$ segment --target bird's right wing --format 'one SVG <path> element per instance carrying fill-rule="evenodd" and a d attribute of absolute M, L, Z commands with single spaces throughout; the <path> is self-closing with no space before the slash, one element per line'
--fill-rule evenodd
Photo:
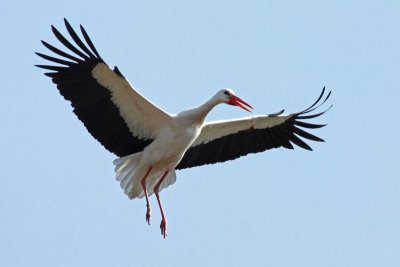
<path fill-rule="evenodd" d="M 299 128 L 300 127 L 311 129 L 324 127 L 326 125 L 313 124 L 302 121 L 323 115 L 327 110 L 320 113 L 310 115 L 306 115 L 316 109 L 326 101 L 330 95 L 330 91 L 320 105 L 316 106 L 323 96 L 325 92 L 325 87 L 315 103 L 308 108 L 300 112 L 291 114 L 282 114 L 283 110 L 274 114 L 258 116 L 234 120 L 209 122 L 204 125 L 199 136 L 190 148 L 186 152 L 176 169 L 183 169 L 208 164 L 212 164 L 232 160 L 250 153 L 257 153 L 273 148 L 284 147 L 289 149 L 293 149 L 293 144 L 308 150 L 312 150 L 311 147 L 304 142 L 301 137 L 309 140 L 322 142 L 325 141 Z"/>
<path fill-rule="evenodd" d="M 43 41 L 43 45 L 62 58 L 58 58 L 38 53 L 40 57 L 60 65 L 37 65 L 38 67 L 53 71 L 44 74 L 50 77 L 66 100 L 70 100 L 74 112 L 83 123 L 89 132 L 107 149 L 120 157 L 141 151 L 152 141 L 171 120 L 171 116 L 153 104 L 137 92 L 116 67 L 112 71 L 99 55 L 88 35 L 81 25 L 80 29 L 87 44 L 82 41 L 70 25 L 67 20 L 63 20 L 69 33 L 76 45 L 69 42 L 56 28 L 52 26 L 52 31 L 60 42 L 73 53 L 71 54 L 66 53 Z"/>

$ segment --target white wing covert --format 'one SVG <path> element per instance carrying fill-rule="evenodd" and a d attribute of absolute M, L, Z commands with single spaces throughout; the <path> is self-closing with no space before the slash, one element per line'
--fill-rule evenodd
<path fill-rule="evenodd" d="M 80 28 L 87 45 L 81 40 L 65 18 L 64 20 L 67 30 L 75 43 L 81 50 L 71 43 L 52 25 L 52 31 L 60 42 L 74 54 L 68 54 L 43 41 L 43 45 L 62 58 L 57 58 L 39 53 L 35 53 L 43 58 L 59 65 L 36 65 L 38 67 L 53 71 L 44 74 L 50 77 L 66 100 L 70 101 L 74 112 L 92 135 L 96 139 L 108 150 L 120 157 L 141 151 L 156 137 L 164 126 L 170 122 L 171 116 L 150 102 L 136 91 L 116 67 L 112 71 L 99 55 L 88 35 L 81 25 Z"/>
<path fill-rule="evenodd" d="M 305 131 L 298 127 L 312 129 L 324 127 L 325 125 L 307 123 L 303 121 L 317 117 L 325 113 L 330 107 L 326 110 L 320 113 L 310 115 L 306 115 L 321 106 L 329 97 L 331 93 L 329 92 L 322 103 L 316 106 L 320 101 L 325 93 L 325 86 L 318 99 L 308 108 L 300 112 L 291 114 L 283 114 L 283 110 L 274 114 L 257 116 L 233 120 L 208 122 L 203 127 L 199 136 L 190 148 L 186 152 L 183 158 L 176 169 L 181 169 L 227 161 L 232 160 L 250 153 L 257 153 L 273 148 L 284 147 L 289 149 L 293 149 L 293 144 L 308 150 L 312 150 L 310 146 L 304 142 L 301 137 L 309 140 L 323 142 L 324 140 Z"/>

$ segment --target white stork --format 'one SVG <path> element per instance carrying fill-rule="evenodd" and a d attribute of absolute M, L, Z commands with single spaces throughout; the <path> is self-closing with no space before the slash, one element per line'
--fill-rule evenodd
<path fill-rule="evenodd" d="M 110 69 L 100 56 L 85 30 L 80 26 L 81 31 L 86 44 L 83 43 L 66 19 L 64 19 L 66 28 L 76 45 L 71 44 L 53 25 L 52 30 L 57 38 L 72 54 L 66 53 L 43 41 L 43 45 L 62 58 L 36 53 L 37 55 L 58 65 L 35 65 L 51 71 L 46 73 L 56 85 L 62 96 L 72 104 L 73 111 L 83 123 L 91 135 L 101 143 L 105 148 L 119 157 L 114 161 L 116 177 L 125 193 L 130 199 L 145 197 L 147 205 L 146 220 L 150 225 L 151 208 L 148 197 L 155 193 L 161 211 L 162 219 L 160 226 L 164 239 L 167 234 L 167 223 L 159 197 L 159 192 L 175 182 L 176 178 L 175 170 L 232 160 L 251 153 L 261 152 L 269 149 L 281 147 L 292 149 L 294 144 L 308 150 L 312 150 L 301 138 L 322 142 L 323 140 L 299 128 L 319 128 L 326 125 L 312 124 L 302 121 L 320 116 L 327 111 L 309 115 L 329 98 L 330 92 L 321 104 L 317 105 L 325 94 L 325 87 L 314 104 L 301 112 L 290 114 L 283 114 L 283 110 L 273 114 L 256 116 L 233 120 L 205 122 L 206 115 L 217 105 L 223 103 L 238 106 L 248 111 L 251 106 L 242 100 L 230 89 L 222 89 L 201 106 L 175 114 L 169 114 L 153 104 L 137 92 L 117 68 Z"/>

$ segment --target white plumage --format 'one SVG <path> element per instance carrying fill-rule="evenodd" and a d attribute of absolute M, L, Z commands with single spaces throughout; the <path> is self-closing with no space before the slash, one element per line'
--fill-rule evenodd
<path fill-rule="evenodd" d="M 111 91 L 111 100 L 117 105 L 120 114 L 124 119 L 130 131 L 135 134 L 136 137 L 144 139 L 152 138 L 153 140 L 171 121 L 171 116 L 153 104 L 135 90 L 128 81 L 117 74 L 113 71 L 104 63 L 99 63 L 93 68 L 92 73 L 93 78 L 101 85 Z"/>
<path fill-rule="evenodd" d="M 131 199 L 136 198 L 141 198 L 145 197 L 143 189 L 141 185 L 141 180 L 147 170 L 142 168 L 143 172 L 139 173 L 136 172 L 140 160 L 143 152 L 141 152 L 131 155 L 116 159 L 114 162 L 116 175 L 116 180 L 120 182 L 121 187 L 126 195 Z M 146 186 L 148 191 L 148 195 L 151 196 L 154 192 L 154 188 L 159 180 L 163 173 L 163 170 L 156 171 L 153 166 L 151 173 L 146 180 Z M 176 175 L 174 169 L 168 173 L 168 174 L 160 186 L 159 193 L 165 188 L 172 184 L 176 181 Z"/>
<path fill-rule="evenodd" d="M 249 112 L 252 107 L 235 95 L 231 89 L 222 89 L 201 106 L 172 115 L 157 107 L 136 91 L 116 67 L 112 71 L 102 59 L 82 26 L 80 28 L 86 45 L 65 19 L 65 26 L 76 45 L 70 42 L 52 26 L 52 30 L 57 38 L 72 54 L 66 53 L 43 41 L 43 45 L 62 58 L 36 53 L 41 57 L 57 65 L 36 65 L 52 72 L 45 73 L 57 86 L 62 96 L 71 103 L 74 112 L 83 123 L 87 129 L 105 148 L 120 157 L 114 161 L 117 180 L 126 194 L 130 199 L 146 197 L 147 208 L 146 219 L 150 225 L 151 208 L 148 197 L 155 192 L 162 216 L 161 232 L 165 238 L 167 224 L 158 193 L 176 181 L 175 170 L 232 160 L 245 155 L 280 147 L 292 149 L 294 144 L 308 150 L 312 150 L 301 138 L 316 141 L 324 141 L 300 128 L 310 129 L 319 128 L 326 125 L 311 124 L 304 121 L 320 116 L 327 111 L 309 115 L 329 98 L 330 92 L 318 106 L 325 93 L 325 87 L 315 103 L 301 112 L 283 115 L 283 110 L 277 113 L 232 120 L 205 122 L 206 115 L 217 105 L 223 103 L 241 107 Z"/>

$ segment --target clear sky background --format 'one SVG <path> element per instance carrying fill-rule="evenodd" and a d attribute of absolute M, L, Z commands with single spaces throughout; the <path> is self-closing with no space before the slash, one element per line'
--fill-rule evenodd
<path fill-rule="evenodd" d="M 400 1 L 302 1 L 150 1 L 6 1 L 2 2 L 0 21 L 1 55 L 0 111 L 1 115 L 0 148 L 0 266 L 400 266 L 400 162 L 399 158 L 400 36 Z M 159 230 L 160 216 L 155 198 L 151 198 L 153 214 L 151 227 L 145 223 L 145 200 L 128 200 L 115 180 L 112 161 L 116 158 L 93 139 L 73 113 L 70 104 L 60 96 L 54 84 L 32 65 L 45 63 L 33 52 L 47 52 L 39 40 L 60 46 L 50 30 L 51 23 L 65 34 L 64 16 L 75 28 L 83 24 L 101 55 L 110 66 L 118 65 L 120 70 L 143 95 L 171 113 L 202 104 L 219 89 L 229 87 L 255 108 L 254 114 L 272 113 L 284 108 L 289 112 L 301 111 L 316 99 L 324 86 L 333 92 L 330 103 L 335 105 L 327 114 L 312 121 L 329 125 L 312 133 L 325 139 L 326 143 L 309 143 L 315 151 L 276 149 L 221 164 L 178 171 L 177 183 L 162 192 L 161 196 L 168 221 L 168 236 L 164 241 Z M 249 116 L 244 110 L 221 104 L 207 119 L 224 119 Z"/>

